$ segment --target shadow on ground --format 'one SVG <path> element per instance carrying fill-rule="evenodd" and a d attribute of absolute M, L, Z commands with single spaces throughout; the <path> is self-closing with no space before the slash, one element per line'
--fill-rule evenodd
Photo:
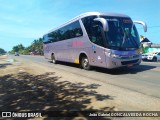
<path fill-rule="evenodd" d="M 79 111 L 79 114 L 81 114 L 80 110 L 81 111 L 98 111 L 92 107 L 87 108 L 89 107 L 86 105 L 91 103 L 91 97 L 93 97 L 98 101 L 109 100 L 113 100 L 112 96 L 106 95 L 102 95 L 96 92 L 95 89 L 96 89 L 101 85 L 95 84 L 85 85 L 82 83 L 72 83 L 66 80 L 67 81 L 57 81 L 62 77 L 55 76 L 54 72 L 47 73 L 39 75 L 34 75 L 24 72 L 14 75 L 16 74 L 10 74 L 3 76 L 0 77 L 0 111 L 15 111 L 19 112 L 24 111 L 55 111 L 64 112 L 64 110 L 73 111 Z M 112 111 L 114 107 L 112 108 L 105 106 L 99 110 L 106 111 Z M 107 119 L 105 118 L 100 118 L 103 119 Z M 68 119 L 72 119 L 74 118 L 70 118 Z M 89 119 L 91 118 L 86 118 Z"/>
<path fill-rule="evenodd" d="M 9 65 L 13 65 L 10 63 L 3 63 L 5 64 L 0 64 L 0 69 L 5 68 Z"/>
<path fill-rule="evenodd" d="M 109 69 L 94 67 L 94 69 L 93 70 L 97 72 L 107 73 L 108 74 L 115 75 L 130 74 L 135 74 L 141 72 L 150 70 L 156 68 L 156 66 L 148 65 L 137 65 L 139 66 L 129 67 L 131 68 L 125 67 L 113 69 Z"/>
<path fill-rule="evenodd" d="M 105 73 L 113 75 L 117 75 L 128 74 L 136 74 L 136 73 L 150 70 L 156 68 L 156 66 L 150 65 L 143 65 L 141 64 L 136 66 L 130 67 L 124 67 L 113 69 L 102 68 L 96 67 L 92 67 L 92 71 L 101 72 L 101 73 Z M 58 62 L 58 64 L 67 66 L 69 67 L 80 68 L 80 65 L 75 64 L 71 63 L 62 62 Z M 49 62 L 51 62 L 50 60 Z"/>

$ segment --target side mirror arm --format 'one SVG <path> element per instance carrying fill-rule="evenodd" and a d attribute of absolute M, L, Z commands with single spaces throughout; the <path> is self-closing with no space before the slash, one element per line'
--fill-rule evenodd
<path fill-rule="evenodd" d="M 103 30 L 106 32 L 110 31 L 109 30 L 109 28 L 107 20 L 103 18 L 95 18 L 94 21 L 98 21 L 102 23 L 103 27 Z"/>
<path fill-rule="evenodd" d="M 144 32 L 147 32 L 147 26 L 145 22 L 141 21 L 132 21 L 135 23 L 143 25 Z"/>

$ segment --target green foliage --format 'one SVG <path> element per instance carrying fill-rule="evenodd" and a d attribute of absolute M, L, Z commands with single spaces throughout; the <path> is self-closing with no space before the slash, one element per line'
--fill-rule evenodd
<path fill-rule="evenodd" d="M 149 48 L 146 48 L 142 47 L 142 53 L 148 53 L 149 52 Z"/>
<path fill-rule="evenodd" d="M 6 53 L 6 51 L 4 49 L 0 48 L 0 55 L 2 55 Z"/>
<path fill-rule="evenodd" d="M 28 47 L 24 49 L 24 53 L 25 55 L 29 55 L 30 53 L 30 47 Z"/>
<path fill-rule="evenodd" d="M 14 54 L 15 52 L 19 52 L 20 54 L 29 55 L 32 53 L 36 55 L 43 55 L 43 39 L 41 38 L 38 39 L 33 41 L 31 45 L 25 48 L 22 44 L 17 45 L 12 48 L 12 51 L 9 52 Z"/>
<path fill-rule="evenodd" d="M 41 38 L 37 39 L 39 40 L 34 40 L 32 44 L 31 43 L 31 48 L 30 49 L 33 54 L 35 54 L 42 55 L 43 53 L 43 39 Z"/>
<path fill-rule="evenodd" d="M 20 45 L 17 45 L 13 47 L 11 52 L 13 53 L 18 52 L 21 54 L 23 54 L 23 52 L 25 48 L 22 44 L 18 44 Z"/>

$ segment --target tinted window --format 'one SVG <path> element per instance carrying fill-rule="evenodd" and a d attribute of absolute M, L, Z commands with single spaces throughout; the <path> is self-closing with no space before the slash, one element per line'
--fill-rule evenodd
<path fill-rule="evenodd" d="M 66 25 L 66 26 L 59 29 L 48 34 L 49 41 L 54 42 L 55 42 L 59 41 L 73 38 L 82 36 L 83 35 L 82 30 L 80 26 L 80 25 L 79 21 L 77 21 L 72 23 L 68 25 Z"/>
<path fill-rule="evenodd" d="M 86 17 L 82 19 L 82 21 L 86 30 L 87 33 L 90 39 L 91 39 L 92 35 L 92 28 L 94 21 L 94 19 L 97 17 L 95 16 L 89 16 L 91 17 Z"/>
<path fill-rule="evenodd" d="M 107 39 L 108 45 L 108 46 L 110 49 L 114 49 L 129 50 L 133 50 L 139 48 L 140 44 L 139 36 L 135 26 L 130 18 L 120 17 L 114 17 L 104 16 L 100 16 L 106 19 L 108 23 L 109 27 L 109 31 L 107 32 L 105 32 L 106 38 L 109 38 Z"/>
<path fill-rule="evenodd" d="M 49 32 L 48 37 L 49 41 L 54 42 L 56 42 L 58 38 L 56 37 L 58 37 L 57 33 L 58 35 L 57 31 L 54 31 L 50 33 Z"/>
<path fill-rule="evenodd" d="M 44 35 L 43 39 L 43 43 L 46 44 L 51 42 L 48 37 L 48 35 Z"/>
<path fill-rule="evenodd" d="M 104 46 L 102 34 L 102 26 L 99 22 L 95 22 L 94 19 L 97 17 L 95 16 L 91 16 L 89 17 L 83 18 L 82 21 L 85 27 L 87 33 L 89 37 L 90 41 L 98 45 L 103 46 Z"/>
<path fill-rule="evenodd" d="M 69 40 L 70 37 L 71 38 L 78 37 L 83 35 L 82 30 L 80 26 L 80 24 L 78 20 L 77 22 L 75 22 L 67 26 L 66 25 L 67 29 L 64 34 L 67 34 Z M 68 34 L 69 34 L 69 35 L 68 36 Z"/>

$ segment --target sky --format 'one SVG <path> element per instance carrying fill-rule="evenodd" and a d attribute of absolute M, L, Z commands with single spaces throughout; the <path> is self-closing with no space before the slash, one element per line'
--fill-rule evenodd
<path fill-rule="evenodd" d="M 39 38 L 52 29 L 66 22 L 82 13 L 95 11 L 102 12 L 109 12 L 126 14 L 132 18 L 132 20 L 141 20 L 147 22 L 148 30 L 145 34 L 143 31 L 143 27 L 137 24 L 137 27 L 139 34 L 144 36 L 148 38 L 151 42 L 156 43 L 160 43 L 160 0 L 0 0 L 0 47 L 8 51 L 12 50 L 12 47 L 19 44 L 22 44 L 26 47 L 30 45 L 34 40 Z"/>

